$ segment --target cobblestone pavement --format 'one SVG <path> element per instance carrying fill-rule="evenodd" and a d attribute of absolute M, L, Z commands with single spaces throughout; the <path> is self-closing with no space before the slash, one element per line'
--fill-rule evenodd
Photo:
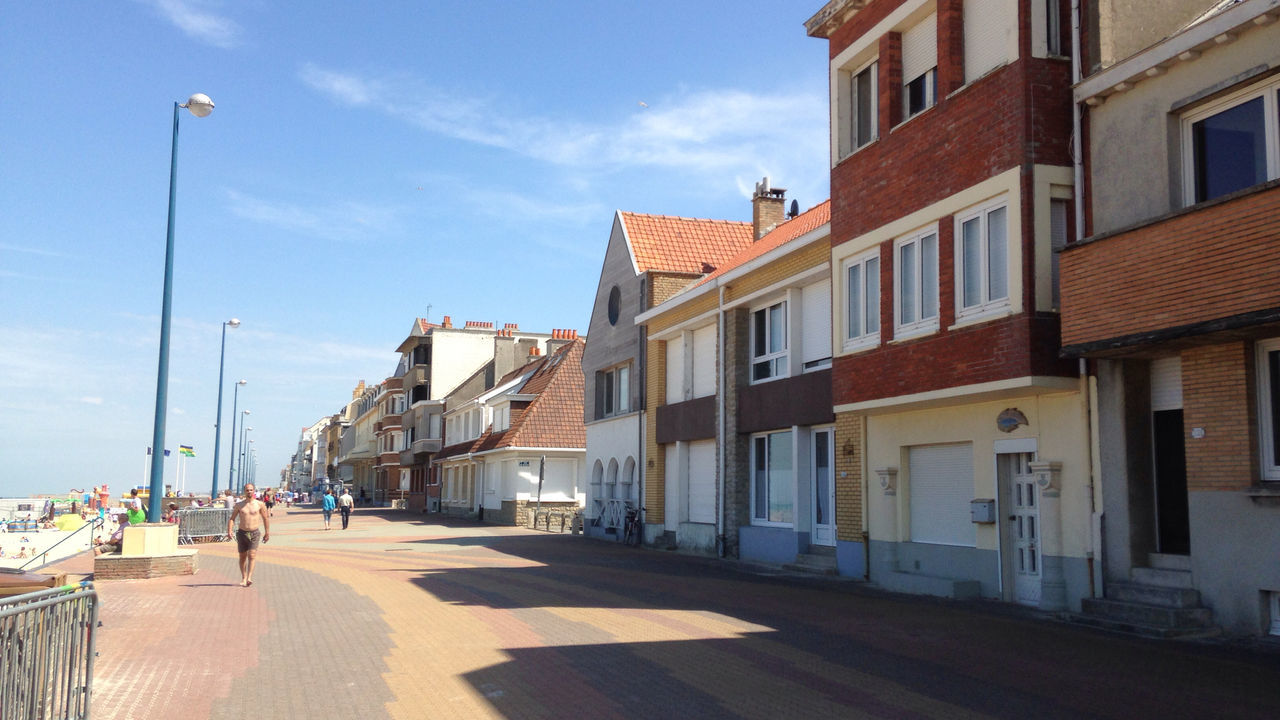
<path fill-rule="evenodd" d="M 1280 652 L 1265 645 L 1157 642 L 1099 633 L 1059 623 L 996 603 L 959 603 L 883 593 L 852 582 L 803 578 L 753 570 L 739 565 L 557 535 L 390 513 L 356 512 L 350 530 L 323 531 L 317 511 L 277 509 L 271 542 L 263 546 L 253 587 L 241 589 L 232 545 L 201 544 L 196 576 L 98 583 L 103 605 L 93 707 L 93 718 L 557 718 L 857 718 L 1280 717 Z M 63 565 L 68 572 L 88 571 L 80 557 Z"/>

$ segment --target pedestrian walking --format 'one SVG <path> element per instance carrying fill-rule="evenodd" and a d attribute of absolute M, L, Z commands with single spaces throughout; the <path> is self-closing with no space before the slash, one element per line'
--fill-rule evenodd
<path fill-rule="evenodd" d="M 324 522 L 324 530 L 330 530 L 331 516 L 335 508 L 336 503 L 331 490 L 326 489 L 322 501 L 322 507 Z"/>
<path fill-rule="evenodd" d="M 353 499 L 350 494 L 348 489 L 344 488 L 342 496 L 339 498 L 338 503 L 341 513 L 342 519 L 342 527 L 344 530 L 348 528 L 349 520 L 354 503 Z"/>
<path fill-rule="evenodd" d="M 239 557 L 239 563 L 242 576 L 241 587 L 251 586 L 257 550 L 260 543 L 269 542 L 269 516 L 263 503 L 257 499 L 254 484 L 246 484 L 244 488 L 244 497 L 234 508 L 228 522 L 228 535 L 235 535 Z M 234 527 L 238 518 L 239 528 Z"/>

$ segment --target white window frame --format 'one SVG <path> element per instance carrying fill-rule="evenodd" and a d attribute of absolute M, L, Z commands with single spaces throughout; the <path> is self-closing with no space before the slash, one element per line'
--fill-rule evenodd
<path fill-rule="evenodd" d="M 748 371 L 751 385 L 771 381 L 791 376 L 791 369 L 789 327 L 791 323 L 788 300 L 781 299 L 771 303 L 752 308 L 749 320 L 750 326 L 750 354 Z M 782 349 L 771 352 L 767 350 L 763 355 L 755 355 L 757 341 L 756 314 L 763 312 L 765 318 L 767 338 L 765 343 L 769 346 L 768 339 L 773 337 L 776 331 L 773 325 L 771 310 L 780 305 L 782 310 L 783 326 L 781 331 Z M 764 362 L 770 363 L 770 375 L 756 379 L 755 366 Z M 779 370 L 779 361 L 785 361 L 785 369 Z"/>
<path fill-rule="evenodd" d="M 936 224 L 897 239 L 894 244 L 894 302 L 895 340 L 911 338 L 938 331 L 939 325 L 939 293 L 938 240 L 938 228 Z M 914 278 L 916 285 L 915 295 L 917 318 L 910 322 L 903 322 L 902 293 L 903 282 L 902 249 L 911 244 L 916 245 L 916 262 L 914 270 Z M 926 279 L 924 273 L 923 241 L 932 235 L 935 265 L 931 281 L 934 292 L 932 307 L 926 307 L 925 296 Z M 929 317 L 924 316 L 926 309 L 932 313 Z"/>
<path fill-rule="evenodd" d="M 841 70 L 840 93 L 844 96 L 842 100 L 847 109 L 846 120 L 840 130 L 842 146 L 841 159 L 847 157 L 878 140 L 879 97 L 878 80 L 878 57 L 874 57 L 848 70 Z M 868 138 L 860 138 L 857 131 L 858 121 L 858 106 L 856 88 L 856 79 L 865 72 L 868 72 L 870 81 L 870 129 Z"/>
<path fill-rule="evenodd" d="M 1271 397 L 1272 389 L 1268 369 L 1268 353 L 1273 352 L 1280 352 L 1280 337 L 1260 341 L 1256 344 L 1257 390 L 1260 463 L 1259 467 L 1262 482 L 1280 482 L 1280 462 L 1274 461 L 1276 449 L 1273 438 L 1273 419 L 1277 409 L 1271 406 Z"/>
<path fill-rule="evenodd" d="M 750 443 L 749 488 L 751 510 L 750 521 L 753 526 L 762 526 L 790 528 L 795 526 L 797 509 L 796 494 L 797 481 L 796 474 L 797 461 L 795 447 L 795 433 L 792 429 L 752 434 Z M 765 467 L 767 473 L 769 466 L 768 454 L 769 438 L 777 435 L 786 435 L 791 445 L 791 469 L 792 517 L 791 521 L 777 521 L 768 519 L 768 508 L 764 508 L 765 518 L 758 517 L 756 477 L 757 441 L 763 439 L 766 454 Z M 766 502 L 769 495 L 769 490 L 767 486 L 765 492 Z M 772 483 L 771 476 L 765 483 Z"/>
<path fill-rule="evenodd" d="M 937 100 L 937 70 L 938 66 L 937 51 L 937 18 L 936 11 L 916 25 L 900 34 L 903 38 L 904 54 L 908 43 L 907 35 L 919 30 L 928 29 L 923 26 L 931 25 L 935 31 L 930 35 L 926 34 L 926 41 L 932 45 L 934 60 L 933 66 L 908 78 L 904 67 L 902 74 L 902 122 L 906 122 L 912 118 L 921 114 L 934 106 Z M 913 113 L 910 110 L 910 87 L 916 80 L 924 80 L 924 105 Z"/>
<path fill-rule="evenodd" d="M 1184 207 L 1197 204 L 1195 182 L 1196 176 L 1193 124 L 1260 97 L 1263 99 L 1266 152 L 1265 181 L 1277 179 L 1280 175 L 1280 100 L 1280 79 L 1273 76 L 1265 80 L 1251 85 L 1216 101 L 1184 115 L 1181 120 L 1183 167 L 1183 187 Z"/>
<path fill-rule="evenodd" d="M 630 404 L 631 388 L 631 363 L 626 363 L 601 371 L 599 382 L 603 383 L 602 397 L 604 406 L 601 410 L 601 418 L 608 418 L 626 414 L 631 412 Z M 624 394 L 618 380 L 624 371 L 627 377 L 627 388 Z"/>
<path fill-rule="evenodd" d="M 841 265 L 841 279 L 843 310 L 843 349 L 852 350 L 876 346 L 880 341 L 880 295 L 882 291 L 880 284 L 880 270 L 881 260 L 879 246 L 872 251 L 846 259 Z M 849 270 L 859 265 L 861 278 L 860 301 L 862 313 L 860 320 L 861 333 L 855 336 L 851 332 Z M 874 298 L 867 295 L 868 264 L 874 261 L 877 290 Z M 875 330 L 868 330 L 867 319 L 875 319 Z"/>
<path fill-rule="evenodd" d="M 975 318 L 1007 313 L 1011 309 L 1012 272 L 1011 222 L 1008 199 L 1002 197 L 971 208 L 962 214 L 956 214 L 954 222 L 954 238 L 955 298 L 956 318 L 958 322 Z M 989 255 L 990 230 L 989 215 L 1001 209 L 1005 210 L 1004 258 L 1005 264 L 1005 293 L 1003 297 L 991 298 Z M 963 229 L 965 224 L 976 220 L 979 224 L 979 302 L 973 306 L 965 307 L 965 266 Z"/>

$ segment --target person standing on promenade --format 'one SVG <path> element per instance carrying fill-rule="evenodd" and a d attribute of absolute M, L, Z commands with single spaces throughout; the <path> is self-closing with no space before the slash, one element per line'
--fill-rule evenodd
<path fill-rule="evenodd" d="M 145 511 L 137 488 L 133 488 L 130 493 L 130 497 L 126 504 L 127 514 L 131 525 L 138 525 L 146 522 Z"/>
<path fill-rule="evenodd" d="M 256 492 L 254 484 L 246 484 L 244 488 L 244 499 L 235 506 L 228 523 L 228 535 L 232 534 L 237 517 L 240 521 L 240 528 L 234 531 L 239 555 L 239 563 L 242 576 L 241 587 L 252 586 L 252 578 L 256 557 L 256 552 L 260 542 L 264 543 L 269 541 L 269 516 L 263 503 L 256 498 Z"/>
<path fill-rule="evenodd" d="M 342 517 L 342 529 L 347 529 L 354 502 L 350 494 L 348 489 L 344 488 L 343 493 L 338 502 Z"/>
<path fill-rule="evenodd" d="M 322 506 L 325 530 L 330 530 L 331 516 L 335 508 L 336 504 L 331 490 L 326 490 L 322 500 Z"/>

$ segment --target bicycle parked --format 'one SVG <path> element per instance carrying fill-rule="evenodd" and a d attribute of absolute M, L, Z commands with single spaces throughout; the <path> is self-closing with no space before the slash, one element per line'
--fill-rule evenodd
<path fill-rule="evenodd" d="M 628 507 L 624 519 L 624 524 L 623 543 L 630 545 L 640 545 L 643 541 L 643 521 L 640 514 L 646 509 L 642 507 Z"/>

